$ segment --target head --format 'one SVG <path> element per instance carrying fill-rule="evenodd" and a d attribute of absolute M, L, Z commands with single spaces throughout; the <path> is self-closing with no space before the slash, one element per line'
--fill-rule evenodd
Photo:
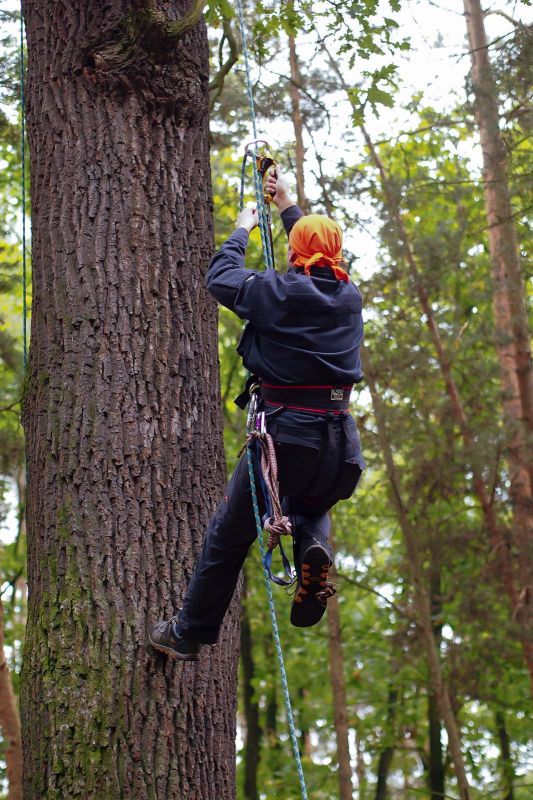
<path fill-rule="evenodd" d="M 342 253 L 342 231 L 337 222 L 323 215 L 314 214 L 301 217 L 294 225 L 289 236 L 289 260 L 292 265 L 304 267 L 305 274 L 309 274 L 311 266 L 330 266 L 339 280 L 348 280 L 347 274 L 338 265 L 343 262 Z"/>

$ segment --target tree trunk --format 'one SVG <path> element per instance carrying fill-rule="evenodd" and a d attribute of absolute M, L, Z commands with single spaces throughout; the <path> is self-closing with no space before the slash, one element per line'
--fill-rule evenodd
<path fill-rule="evenodd" d="M 298 205 L 304 214 L 309 214 L 307 199 L 305 192 L 305 178 L 304 174 L 305 156 L 305 149 L 303 141 L 303 120 L 300 103 L 300 95 L 299 88 L 301 83 L 301 79 L 296 50 L 295 38 L 292 34 L 288 36 L 289 46 L 290 70 L 291 81 L 289 87 L 291 101 L 292 119 L 295 136 L 295 154 L 296 176 L 297 200 Z"/>
<path fill-rule="evenodd" d="M 427 771 L 429 795 L 431 800 L 442 800 L 445 793 L 445 769 L 441 737 L 441 721 L 439 712 L 438 699 L 430 689 L 428 693 L 428 718 L 429 740 L 429 754 Z M 442 634 L 442 601 L 440 567 L 434 552 L 432 552 L 431 561 L 430 596 L 433 637 L 440 657 Z"/>
<path fill-rule="evenodd" d="M 398 697 L 398 692 L 396 688 L 390 687 L 388 692 L 387 709 L 386 732 L 389 742 L 381 751 L 378 762 L 377 773 L 377 783 L 376 787 L 375 800 L 387 800 L 387 781 L 394 754 L 394 743 L 395 733 L 395 721 Z"/>
<path fill-rule="evenodd" d="M 6 772 L 8 784 L 8 800 L 22 800 L 22 780 L 23 766 L 20 719 L 10 673 L 4 651 L 4 628 L 3 603 L 0 597 L 0 728 L 5 745 Z"/>
<path fill-rule="evenodd" d="M 352 771 L 350 762 L 349 741 L 349 731 L 344 672 L 344 665 L 338 597 L 335 595 L 328 600 L 328 607 L 327 611 L 329 650 L 330 678 L 333 697 L 333 712 L 336 737 L 339 787 L 339 800 L 352 800 L 353 794 Z M 331 581 L 335 582 L 337 575 L 334 560 L 334 556 L 336 551 L 333 527 L 330 533 L 330 543 L 333 553 L 333 562 L 330 572 Z"/>
<path fill-rule="evenodd" d="M 464 5 L 472 65 L 471 77 L 475 100 L 475 118 L 479 130 L 483 159 L 483 185 L 488 224 L 488 238 L 492 267 L 493 301 L 497 352 L 499 357 L 504 416 L 507 432 L 507 453 L 513 510 L 513 532 L 519 552 L 518 565 L 521 584 L 519 605 L 515 612 L 522 617 L 524 626 L 533 634 L 533 369 L 524 280 L 521 269 L 518 244 L 513 220 L 507 174 L 507 151 L 500 131 L 498 94 L 490 62 L 480 0 L 464 0 Z"/>
<path fill-rule="evenodd" d="M 432 627 L 430 598 L 424 582 L 424 577 L 415 532 L 402 498 L 400 483 L 393 457 L 387 431 L 384 405 L 378 393 L 376 384 L 364 346 L 361 352 L 364 372 L 371 394 L 379 442 L 385 462 L 387 474 L 392 490 L 392 497 L 397 513 L 406 549 L 408 563 L 411 575 L 417 612 L 417 620 L 422 636 L 427 656 L 430 681 L 430 691 L 433 691 L 437 699 L 439 710 L 447 730 L 450 754 L 454 765 L 460 800 L 470 800 L 470 792 L 461 750 L 459 730 L 441 668 L 438 650 Z"/>
<path fill-rule="evenodd" d="M 161 11 L 154 2 L 108 2 L 24 0 L 28 48 L 27 118 L 31 159 L 33 230 L 33 309 L 28 390 L 24 410 L 28 460 L 28 571 L 30 596 L 23 670 L 22 713 L 25 748 L 25 800 L 153 798 L 209 800 L 234 798 L 236 676 L 239 614 L 233 603 L 218 648 L 205 648 L 198 664 L 168 660 L 146 648 L 146 628 L 157 619 L 170 616 L 180 606 L 209 517 L 221 492 L 224 472 L 217 360 L 216 305 L 203 288 L 203 277 L 214 245 L 208 145 L 208 46 L 199 0 L 168 0 Z"/>
<path fill-rule="evenodd" d="M 502 800 L 514 800 L 514 779 L 515 775 L 509 737 L 506 726 L 505 719 L 505 712 L 500 709 L 495 712 L 495 722 L 500 745 L 500 758 L 502 778 L 504 789 L 502 796 Z"/>
<path fill-rule="evenodd" d="M 309 695 L 308 689 L 304 687 L 299 687 L 298 690 L 299 721 L 300 735 L 300 747 L 299 747 L 301 755 L 308 759 L 312 759 L 312 752 L 311 731 L 308 723 L 305 717 L 305 711 Z"/>
<path fill-rule="evenodd" d="M 252 649 L 252 635 L 248 610 L 246 602 L 247 591 L 246 570 L 243 588 L 243 602 L 241 610 L 241 657 L 244 710 L 246 729 L 244 752 L 244 797 L 248 800 L 259 800 L 257 777 L 260 754 L 262 732 L 259 720 L 259 705 L 254 696 L 253 682 L 255 675 L 255 667 Z"/>

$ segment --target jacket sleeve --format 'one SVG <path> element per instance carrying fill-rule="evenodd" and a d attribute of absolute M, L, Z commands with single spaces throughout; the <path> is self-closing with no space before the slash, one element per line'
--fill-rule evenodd
<path fill-rule="evenodd" d="M 289 235 L 292 228 L 299 218 L 300 219 L 304 215 L 297 205 L 293 205 L 285 209 L 281 214 L 281 219 L 284 225 L 287 236 Z"/>
<path fill-rule="evenodd" d="M 245 254 L 249 236 L 247 230 L 239 227 L 224 243 L 212 259 L 206 277 L 206 286 L 210 293 L 224 306 L 233 311 L 242 319 L 251 320 L 258 305 L 263 273 L 245 268 Z"/>

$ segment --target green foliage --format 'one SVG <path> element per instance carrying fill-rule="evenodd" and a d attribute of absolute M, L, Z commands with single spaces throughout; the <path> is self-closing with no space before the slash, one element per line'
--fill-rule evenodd
<path fill-rule="evenodd" d="M 491 490 L 502 521 L 509 524 L 510 514 L 501 414 L 498 364 L 494 348 L 489 259 L 484 236 L 486 221 L 482 189 L 470 155 L 475 143 L 469 106 L 445 113 L 424 107 L 420 94 L 406 105 L 412 116 L 411 129 L 378 147 L 392 184 L 474 434 L 474 447 L 466 453 L 451 410 L 433 347 L 376 170 L 351 135 L 335 172 L 321 173 L 320 196 L 312 210 L 334 207 L 336 216 L 352 226 L 357 219 L 351 202 L 363 198 L 378 230 L 377 271 L 359 281 L 365 297 L 367 342 L 386 410 L 389 435 L 433 603 L 435 632 L 440 639 L 440 658 L 462 729 L 464 754 L 476 799 L 503 794 L 500 744 L 493 716 L 502 708 L 513 751 L 517 798 L 527 792 L 527 680 L 516 628 L 499 585 L 482 518 L 471 483 L 471 465 L 479 467 Z M 369 467 L 354 499 L 335 508 L 334 518 L 349 723 L 362 755 L 360 798 L 373 798 L 379 757 L 387 745 L 394 749 L 389 782 L 390 797 L 400 797 L 393 788 L 403 776 L 412 788 L 412 797 L 425 796 L 429 748 L 428 705 L 429 683 L 424 648 L 417 625 L 410 574 L 364 384 L 354 402 Z M 274 587 L 298 730 L 310 736 L 311 754 L 303 757 L 309 794 L 317 799 L 337 796 L 337 772 L 326 628 L 298 632 L 288 624 L 290 599 Z M 258 781 L 264 796 L 298 798 L 298 785 L 286 735 L 286 724 L 257 548 L 248 559 L 246 609 L 252 624 L 255 677 L 250 688 L 258 705 L 262 737 Z M 238 144 L 243 114 L 230 115 L 245 97 L 241 73 L 228 79 L 218 110 L 214 175 L 218 242 L 230 232 L 237 205 L 238 163 L 222 154 Z M 220 351 L 228 460 L 231 469 L 242 441 L 244 418 L 231 404 L 244 379 L 233 349 L 242 326 L 224 309 L 220 317 Z M 306 123 L 317 138 L 328 135 L 327 95 L 344 90 L 332 70 L 301 62 L 302 80 L 301 104 Z M 377 69 L 362 71 L 356 86 L 348 88 L 356 125 L 394 103 L 396 64 L 382 63 Z M 512 145 L 512 187 L 517 207 L 526 210 L 529 142 L 523 134 L 524 115 L 510 115 L 506 135 Z M 263 120 L 291 119 L 287 79 L 280 73 L 278 85 L 258 84 L 255 88 L 256 110 Z M 503 55 L 499 78 L 504 93 L 523 105 L 527 94 L 522 44 Z M 341 74 L 354 56 L 339 33 L 340 17 L 330 16 Z M 246 254 L 248 266 L 260 266 L 261 256 L 255 239 Z M 279 51 L 273 43 L 263 50 L 255 44 L 254 57 L 260 61 Z M 453 796 L 456 788 L 448 757 L 446 764 L 447 792 Z M 520 227 L 522 251 L 529 252 L 531 235 Z M 240 751 L 238 769 L 242 798 L 245 751 Z M 342 3 L 344 25 L 355 7 Z M 264 17 L 260 34 L 267 39 L 268 26 Z M 246 721 L 241 703 L 240 724 L 244 731 Z M 504 68 L 514 58 L 514 75 Z"/>

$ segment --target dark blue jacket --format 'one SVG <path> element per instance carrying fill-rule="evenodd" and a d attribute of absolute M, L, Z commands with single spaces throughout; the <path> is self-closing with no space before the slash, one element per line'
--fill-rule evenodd
<path fill-rule="evenodd" d="M 290 385 L 315 384 L 339 386 L 349 386 L 363 379 L 359 352 L 363 337 L 362 300 L 359 290 L 352 282 L 338 281 L 328 267 L 311 267 L 311 276 L 305 275 L 302 269 L 290 267 L 285 275 L 271 269 L 261 272 L 245 268 L 245 253 L 249 235 L 245 228 L 238 228 L 226 241 L 212 259 L 206 278 L 207 288 L 220 303 L 248 321 L 237 349 L 247 369 L 267 382 Z M 292 206 L 281 214 L 287 235 L 302 213 L 297 206 Z"/>

